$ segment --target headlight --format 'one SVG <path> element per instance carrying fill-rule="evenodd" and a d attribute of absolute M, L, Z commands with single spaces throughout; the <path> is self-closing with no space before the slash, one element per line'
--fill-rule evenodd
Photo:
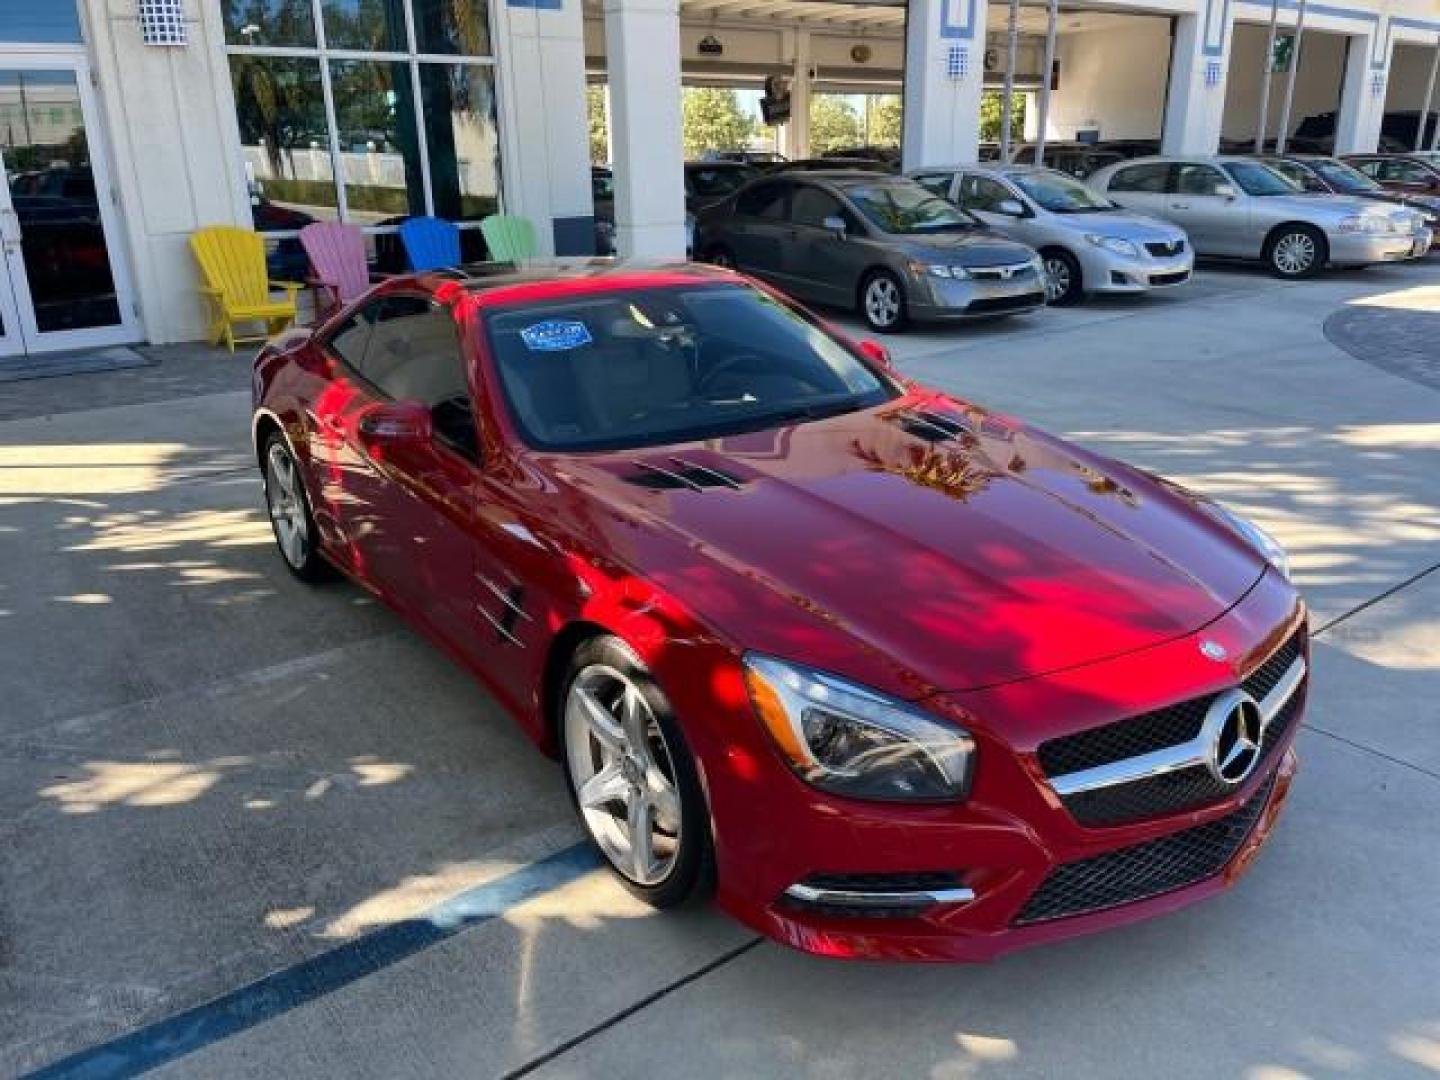
<path fill-rule="evenodd" d="M 746 682 L 758 716 L 789 764 L 804 780 L 821 789 L 852 797 L 888 800 L 939 800 L 963 798 L 968 792 L 975 750 L 973 739 L 963 730 L 934 718 L 908 704 L 831 675 L 768 657 L 748 653 L 744 660 Z"/>
<path fill-rule="evenodd" d="M 1292 580 L 1288 554 L 1276 539 L 1266 531 L 1247 519 L 1229 510 L 1217 503 L 1207 501 L 1203 504 L 1213 511 L 1214 515 L 1250 545 L 1288 580 Z"/>
<path fill-rule="evenodd" d="M 1085 239 L 1092 244 L 1116 254 L 1127 256 L 1138 256 L 1138 250 L 1135 244 L 1123 238 L 1106 236 L 1102 234 L 1086 234 Z"/>
<path fill-rule="evenodd" d="M 911 267 L 914 272 L 921 275 L 927 275 L 940 278 L 959 280 L 966 280 L 969 276 L 969 271 L 964 267 L 945 264 L 928 264 L 917 262 L 911 262 Z"/>

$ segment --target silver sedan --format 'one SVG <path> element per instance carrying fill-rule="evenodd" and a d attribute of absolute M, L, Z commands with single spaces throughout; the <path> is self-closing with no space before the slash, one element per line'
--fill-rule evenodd
<path fill-rule="evenodd" d="M 1087 179 L 1090 186 L 1125 207 L 1164 218 L 1185 229 L 1198 255 L 1262 260 L 1276 275 L 1286 279 L 1312 276 L 1325 266 L 1364 265 L 1415 258 L 1428 252 L 1432 238 L 1420 215 L 1404 208 L 1344 196 L 1306 194 L 1285 177 L 1254 158 L 1221 156 L 1217 157 L 1155 157 L 1135 159 L 1103 168 Z"/>
<path fill-rule="evenodd" d="M 918 170 L 911 174 L 918 182 L 973 213 L 994 230 L 1038 250 L 1044 259 L 1048 301 L 1059 306 L 1076 302 L 1091 292 L 1135 293 L 1183 284 L 1191 278 L 1194 256 L 1183 230 L 1168 222 L 1127 211 L 1070 176 L 1053 169 L 1021 165 L 1004 166 L 970 166 Z"/>

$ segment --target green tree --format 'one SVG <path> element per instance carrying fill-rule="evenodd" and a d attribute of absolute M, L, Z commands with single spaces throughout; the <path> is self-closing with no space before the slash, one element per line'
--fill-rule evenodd
<path fill-rule="evenodd" d="M 987 89 L 982 95 L 980 113 L 980 130 L 979 137 L 982 142 L 998 142 L 1000 138 L 1002 119 L 1003 93 Z M 1017 142 L 1023 139 L 1027 100 L 1025 94 L 1017 92 L 1012 95 L 1012 115 L 1011 130 L 1012 140 Z"/>
<path fill-rule="evenodd" d="M 868 141 L 871 146 L 899 146 L 901 142 L 903 111 L 902 101 L 899 95 L 871 95 L 866 97 Z"/>
<path fill-rule="evenodd" d="M 862 138 L 861 118 L 849 101 L 838 95 L 818 94 L 811 97 L 810 112 L 810 152 L 817 155 L 830 150 L 859 145 Z"/>
<path fill-rule="evenodd" d="M 607 120 L 605 103 L 606 89 L 603 85 L 588 85 L 586 90 L 588 121 L 589 150 L 591 162 L 595 164 L 606 164 L 608 156 Z"/>
<path fill-rule="evenodd" d="M 743 149 L 748 145 L 756 130 L 755 120 L 742 110 L 734 90 L 720 88 L 688 87 L 683 90 L 682 105 L 682 136 L 686 158 L 694 158 L 710 150 Z"/>

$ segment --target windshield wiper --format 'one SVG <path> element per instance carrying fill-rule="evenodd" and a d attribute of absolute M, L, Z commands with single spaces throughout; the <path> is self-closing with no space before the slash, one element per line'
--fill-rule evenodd
<path fill-rule="evenodd" d="M 801 421 L 821 419 L 859 410 L 865 407 L 863 403 L 851 398 L 836 402 L 814 402 L 756 416 L 755 419 L 765 424 L 785 424 Z"/>

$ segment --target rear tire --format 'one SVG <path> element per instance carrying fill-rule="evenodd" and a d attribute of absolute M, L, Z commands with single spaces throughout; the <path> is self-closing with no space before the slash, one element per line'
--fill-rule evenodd
<path fill-rule="evenodd" d="M 1298 280 L 1315 276 L 1328 262 L 1328 247 L 1323 233 L 1312 226 L 1298 224 L 1279 227 L 1267 240 L 1264 253 L 1264 258 L 1272 273 L 1281 279 Z"/>
<path fill-rule="evenodd" d="M 715 873 L 708 814 L 694 762 L 666 696 L 633 651 L 619 639 L 605 634 L 583 642 L 570 660 L 560 694 L 558 725 L 567 783 L 582 825 L 624 887 L 644 902 L 661 909 L 701 903 L 713 893 Z"/>
<path fill-rule="evenodd" d="M 904 329 L 908 321 L 904 289 L 899 279 L 891 272 L 884 270 L 870 272 L 862 281 L 859 291 L 859 310 L 862 318 L 871 330 L 881 333 L 893 333 Z"/>
<path fill-rule="evenodd" d="M 1084 296 L 1082 269 L 1077 259 L 1067 251 L 1059 248 L 1051 248 L 1042 252 L 1045 276 L 1045 287 L 1047 304 L 1058 307 L 1071 306 L 1081 301 Z"/>

